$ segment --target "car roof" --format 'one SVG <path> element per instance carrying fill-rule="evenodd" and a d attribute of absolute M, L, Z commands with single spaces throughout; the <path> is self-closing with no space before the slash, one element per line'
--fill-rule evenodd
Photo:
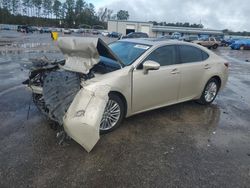
<path fill-rule="evenodd" d="M 164 40 L 156 38 L 136 38 L 132 39 L 122 39 L 118 41 L 129 42 L 143 44 L 153 46 L 165 45 L 172 44 L 186 44 L 193 45 L 192 43 L 184 42 L 185 41 L 171 40 Z"/>
<path fill-rule="evenodd" d="M 140 32 L 132 32 L 130 33 L 128 34 L 146 34 L 148 33 Z"/>
<path fill-rule="evenodd" d="M 214 54 L 211 51 L 204 47 L 200 45 L 196 45 L 198 44 L 182 41 L 180 41 L 172 39 L 168 40 L 164 40 L 157 38 L 134 38 L 130 39 L 122 39 L 117 41 L 126 42 L 137 43 L 139 44 L 152 46 L 157 47 L 165 45 L 186 45 L 193 46 L 202 50 L 211 55 L 212 54 Z"/>

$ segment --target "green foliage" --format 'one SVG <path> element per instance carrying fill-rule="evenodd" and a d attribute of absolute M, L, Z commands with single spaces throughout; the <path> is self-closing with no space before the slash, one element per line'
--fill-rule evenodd
<path fill-rule="evenodd" d="M 82 0 L 77 0 L 75 6 L 75 13 L 76 17 L 80 15 L 84 10 L 84 9 L 86 6 L 86 2 Z"/>
<path fill-rule="evenodd" d="M 224 29 L 223 32 L 224 34 L 229 35 L 244 36 L 250 36 L 250 32 L 245 31 L 241 32 L 240 31 L 236 32 L 226 29 Z"/>
<path fill-rule="evenodd" d="M 18 13 L 18 9 L 20 1 L 18 0 L 12 0 L 10 1 L 12 14 L 16 14 L 15 15 Z"/>
<path fill-rule="evenodd" d="M 59 27 L 59 25 L 58 20 L 53 19 L 49 19 L 40 17 L 41 18 L 27 16 L 15 15 L 11 14 L 7 9 L 1 9 L 0 7 L 0 23 L 4 23 L 13 24 L 22 25 L 39 26 L 46 26 L 53 27 L 51 26 Z"/>
<path fill-rule="evenodd" d="M 41 0 L 32 0 L 32 3 L 36 10 L 34 11 L 37 13 L 35 13 L 37 17 L 40 17 L 40 14 L 42 6 L 43 1 Z"/>
<path fill-rule="evenodd" d="M 124 10 L 119 10 L 117 13 L 116 18 L 117 16 L 117 20 L 128 20 L 129 16 L 129 15 L 128 11 Z"/>
<path fill-rule="evenodd" d="M 98 11 L 97 15 L 100 21 L 104 22 L 110 19 L 112 19 L 113 10 L 106 8 L 100 8 Z"/>
<path fill-rule="evenodd" d="M 52 8 L 53 10 L 53 12 L 57 20 L 60 16 L 61 14 L 62 3 L 60 1 L 56 0 L 55 0 Z"/>
<path fill-rule="evenodd" d="M 181 27 L 188 27 L 197 28 L 201 28 L 205 27 L 201 24 L 194 24 L 196 23 L 192 24 L 188 23 L 189 22 L 183 23 L 179 22 L 175 23 L 173 23 L 159 22 L 159 23 L 155 21 L 149 21 L 154 24 L 152 25 L 166 26 Z"/>
<path fill-rule="evenodd" d="M 49 18 L 52 13 L 52 1 L 50 0 L 43 0 L 42 5 L 43 9 L 43 13 L 45 17 Z"/>
<path fill-rule="evenodd" d="M 91 3 L 87 3 L 83 0 L 67 0 L 63 3 L 59 0 L 0 0 L 0 23 L 13 24 L 25 25 L 44 26 L 48 26 L 77 28 L 81 25 L 90 25 L 88 26 L 98 25 L 106 28 L 107 24 L 105 22 L 99 21 L 98 17 L 95 12 L 95 6 Z M 58 24 L 61 23 L 61 25 Z"/>

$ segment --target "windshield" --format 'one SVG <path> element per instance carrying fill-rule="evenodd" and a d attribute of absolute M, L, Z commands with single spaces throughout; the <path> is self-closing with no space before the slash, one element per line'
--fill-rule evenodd
<path fill-rule="evenodd" d="M 129 42 L 124 42 L 118 41 L 120 42 L 111 43 L 109 46 L 112 51 L 120 58 L 123 63 L 127 66 L 131 64 L 145 52 L 152 46 L 141 44 Z"/>

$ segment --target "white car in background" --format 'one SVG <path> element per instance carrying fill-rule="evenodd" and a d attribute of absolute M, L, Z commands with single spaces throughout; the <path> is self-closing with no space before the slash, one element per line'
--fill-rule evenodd
<path fill-rule="evenodd" d="M 71 30 L 67 28 L 63 28 L 65 29 L 62 29 L 62 32 L 65 34 L 71 34 Z"/>
<path fill-rule="evenodd" d="M 106 37 L 110 34 L 109 33 L 108 31 L 104 31 L 100 33 L 102 34 L 101 35 Z"/>

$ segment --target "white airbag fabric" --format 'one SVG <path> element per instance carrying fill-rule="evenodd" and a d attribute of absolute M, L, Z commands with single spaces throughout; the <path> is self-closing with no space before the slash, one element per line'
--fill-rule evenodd
<path fill-rule="evenodd" d="M 110 90 L 110 86 L 100 86 L 91 90 L 84 89 L 84 88 L 79 91 L 64 117 L 64 128 L 67 134 L 86 149 L 89 153 L 95 145 L 99 139 L 99 129 L 101 121 L 108 99 L 108 94 Z"/>
<path fill-rule="evenodd" d="M 60 37 L 58 40 L 58 46 L 64 55 L 66 60 L 65 64 L 62 68 L 69 71 L 78 72 L 85 74 L 87 74 L 92 67 L 100 61 L 100 57 L 96 47 L 98 42 L 98 38 L 91 38 L 83 37 L 85 38 L 77 37 Z"/>

